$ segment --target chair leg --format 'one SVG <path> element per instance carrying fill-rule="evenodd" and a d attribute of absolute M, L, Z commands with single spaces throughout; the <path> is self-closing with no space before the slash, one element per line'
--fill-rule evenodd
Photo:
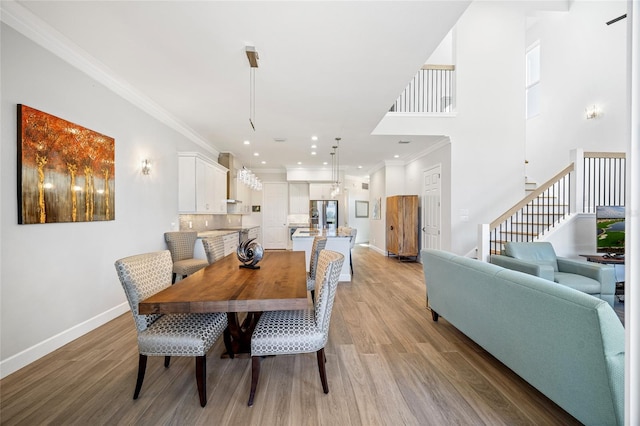
<path fill-rule="evenodd" d="M 196 374 L 197 386 L 200 399 L 200 406 L 205 407 L 207 402 L 206 389 L 206 356 L 197 356 L 195 361 L 196 363 Z"/>
<path fill-rule="evenodd" d="M 133 398 L 134 400 L 138 398 L 141 389 L 145 374 L 147 361 L 147 356 L 139 353 L 139 366 L 136 385 Z"/>
<path fill-rule="evenodd" d="M 315 303 L 315 290 L 310 290 L 312 301 L 312 303 Z"/>
<path fill-rule="evenodd" d="M 170 363 L 170 361 L 171 357 L 169 356 L 165 356 L 164 367 L 167 368 L 169 367 Z"/>
<path fill-rule="evenodd" d="M 352 256 L 350 253 L 350 261 L 351 273 L 353 276 L 353 265 L 352 260 Z"/>
<path fill-rule="evenodd" d="M 317 359 L 320 376 L 324 393 L 326 394 L 329 392 L 326 374 L 326 370 L 325 365 L 326 360 L 324 352 L 324 348 L 317 351 Z"/>
<path fill-rule="evenodd" d="M 172 273 L 172 284 L 174 284 L 176 280 L 176 273 Z"/>
<path fill-rule="evenodd" d="M 248 404 L 248 406 L 252 406 L 253 404 L 256 389 L 259 377 L 260 371 L 260 357 L 256 356 L 252 356 L 252 378 L 250 394 Z"/>

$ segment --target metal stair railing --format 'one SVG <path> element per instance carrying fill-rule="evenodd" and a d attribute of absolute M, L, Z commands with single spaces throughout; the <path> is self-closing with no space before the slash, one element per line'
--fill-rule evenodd
<path fill-rule="evenodd" d="M 573 213 L 595 213 L 595 206 L 610 205 L 624 205 L 626 194 L 626 153 L 584 152 L 580 149 L 572 151 L 573 162 L 495 220 L 488 224 L 480 224 L 479 229 L 478 259 L 487 261 L 490 254 L 500 254 L 506 241 L 530 241 L 538 239 Z"/>

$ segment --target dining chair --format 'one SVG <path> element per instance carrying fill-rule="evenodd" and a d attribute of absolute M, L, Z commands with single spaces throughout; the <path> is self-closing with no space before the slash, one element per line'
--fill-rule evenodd
<path fill-rule="evenodd" d="M 226 313 L 156 314 L 147 315 L 139 314 L 138 307 L 139 302 L 166 288 L 171 286 L 172 259 L 169 250 L 156 252 L 136 255 L 117 260 L 114 265 L 130 306 L 137 332 L 139 358 L 137 380 L 133 400 L 138 398 L 144 379 L 148 356 L 165 356 L 164 365 L 168 369 L 171 356 L 184 356 L 195 357 L 195 374 L 201 407 L 207 404 L 206 389 L 206 354 L 223 333 L 227 348 L 230 344 Z"/>
<path fill-rule="evenodd" d="M 172 283 L 175 283 L 178 274 L 183 278 L 205 267 L 210 263 L 207 260 L 194 258 L 194 249 L 197 236 L 197 231 L 172 231 L 164 234 L 168 249 L 169 249 L 173 263 L 173 268 Z"/>
<path fill-rule="evenodd" d="M 307 289 L 311 294 L 312 301 L 314 301 L 315 293 L 315 281 L 318 258 L 320 251 L 325 249 L 327 242 L 327 238 L 320 236 L 316 236 L 313 241 L 310 256 L 312 257 L 310 258 L 309 271 L 307 277 Z"/>
<path fill-rule="evenodd" d="M 222 236 L 215 236 L 213 237 L 203 238 L 202 242 L 207 259 L 208 263 L 211 264 L 218 260 L 222 259 L 224 256 L 224 241 Z"/>
<path fill-rule="evenodd" d="M 263 313 L 257 323 L 251 339 L 252 373 L 251 387 L 248 405 L 252 407 L 259 378 L 261 358 L 266 356 L 292 354 L 298 354 L 316 352 L 318 367 L 323 390 L 325 394 L 329 392 L 326 374 L 324 348 L 327 343 L 330 319 L 337 286 L 344 259 L 343 255 L 334 251 L 322 250 L 319 256 L 316 274 L 316 291 L 318 296 L 313 309 L 281 311 L 268 311 Z"/>
<path fill-rule="evenodd" d="M 357 232 L 357 228 L 350 228 L 350 254 L 349 258 L 350 262 L 351 273 L 353 276 L 353 260 L 352 262 L 353 257 L 353 253 L 352 251 L 355 246 L 356 242 Z"/>

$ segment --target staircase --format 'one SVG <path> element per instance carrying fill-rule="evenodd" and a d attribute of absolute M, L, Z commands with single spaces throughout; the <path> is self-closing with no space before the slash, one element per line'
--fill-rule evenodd
<path fill-rule="evenodd" d="M 626 162 L 624 153 L 600 153 L 575 150 L 571 153 L 575 161 L 538 188 L 532 191 L 522 200 L 489 224 L 480 225 L 478 248 L 478 258 L 487 261 L 490 255 L 502 253 L 505 241 L 534 241 L 543 237 L 546 233 L 559 226 L 571 215 L 577 213 L 593 213 L 598 205 L 624 205 L 626 185 Z"/>

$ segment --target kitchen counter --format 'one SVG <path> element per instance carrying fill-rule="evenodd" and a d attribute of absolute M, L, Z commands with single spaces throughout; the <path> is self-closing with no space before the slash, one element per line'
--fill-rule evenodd
<path fill-rule="evenodd" d="M 340 233 L 334 229 L 324 229 L 302 228 L 298 228 L 292 236 L 293 239 L 300 238 L 312 238 L 312 239 L 316 236 L 323 236 L 329 238 L 345 238 L 350 240 L 350 234 Z"/>
<path fill-rule="evenodd" d="M 292 237 L 294 251 L 305 251 L 307 272 L 309 269 L 310 257 L 313 241 L 316 236 L 323 236 L 327 237 L 326 249 L 338 252 L 344 255 L 345 257 L 339 280 L 341 282 L 351 282 L 350 260 L 351 252 L 351 238 L 349 234 L 338 233 L 335 229 L 322 229 L 298 228 Z"/>

